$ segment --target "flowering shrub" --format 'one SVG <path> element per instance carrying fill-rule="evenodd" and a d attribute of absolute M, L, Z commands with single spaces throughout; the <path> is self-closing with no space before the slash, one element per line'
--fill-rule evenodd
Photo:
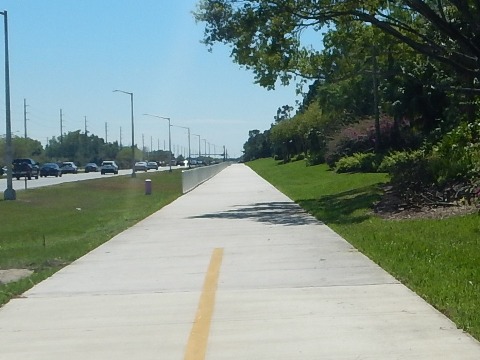
<path fill-rule="evenodd" d="M 326 162 L 330 167 L 334 167 L 335 163 L 341 158 L 345 156 L 351 156 L 356 153 L 361 153 L 372 152 L 375 147 L 375 121 L 371 118 L 367 118 L 344 128 L 338 133 L 328 142 L 325 157 Z M 382 117 L 380 120 L 380 133 L 383 144 L 391 144 L 394 136 L 394 123 L 392 117 Z"/>

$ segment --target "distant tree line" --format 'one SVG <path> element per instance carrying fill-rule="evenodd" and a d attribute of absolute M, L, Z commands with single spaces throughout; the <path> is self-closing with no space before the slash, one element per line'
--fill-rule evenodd
<path fill-rule="evenodd" d="M 132 151 L 130 146 L 120 146 L 118 142 L 108 143 L 103 139 L 93 134 L 88 135 L 77 130 L 63 135 L 62 137 L 52 137 L 44 148 L 38 140 L 14 136 L 12 139 L 12 144 L 13 158 L 30 157 L 41 163 L 51 162 L 74 161 L 77 165 L 82 166 L 89 162 L 93 162 L 99 164 L 104 160 L 115 160 L 121 168 L 127 168 L 131 167 L 132 161 Z M 159 151 L 152 151 L 147 154 L 135 146 L 134 151 L 136 161 L 143 160 L 148 160 L 162 162 L 168 162 L 170 155 L 169 151 L 157 150 Z M 6 165 L 6 150 L 5 137 L 0 138 L 0 165 Z"/>

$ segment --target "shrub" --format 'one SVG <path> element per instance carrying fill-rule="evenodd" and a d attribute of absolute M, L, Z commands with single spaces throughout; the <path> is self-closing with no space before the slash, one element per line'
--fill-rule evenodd
<path fill-rule="evenodd" d="M 377 169 L 379 161 L 379 156 L 373 153 L 355 153 L 354 155 L 342 158 L 336 163 L 335 168 L 337 173 L 354 172 L 375 172 Z"/>
<path fill-rule="evenodd" d="M 395 166 L 402 164 L 407 164 L 413 160 L 423 156 L 423 151 L 419 150 L 414 151 L 397 151 L 384 156 L 377 170 L 379 172 L 386 172 L 390 173 L 394 170 Z"/>
<path fill-rule="evenodd" d="M 480 177 L 480 119 L 473 123 L 462 123 L 443 137 L 432 149 L 431 165 L 436 177 L 436 181 L 441 184 L 462 179 L 471 179 Z"/>
<path fill-rule="evenodd" d="M 351 156 L 356 153 L 365 153 L 374 151 L 376 138 L 375 131 L 375 121 L 371 118 L 367 118 L 359 121 L 344 128 L 333 137 L 328 143 L 325 158 L 326 163 L 332 168 L 342 157 Z M 394 130 L 394 123 L 392 118 L 386 117 L 382 117 L 380 120 L 381 139 L 384 144 L 388 144 L 393 143 L 393 139 L 395 139 Z M 399 142 L 397 138 L 395 142 Z"/>

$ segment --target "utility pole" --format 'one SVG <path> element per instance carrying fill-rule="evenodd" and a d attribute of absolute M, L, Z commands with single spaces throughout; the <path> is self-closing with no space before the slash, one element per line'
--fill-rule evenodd
<path fill-rule="evenodd" d="M 61 108 L 60 110 L 60 141 L 62 144 L 63 140 L 63 113 Z"/>
<path fill-rule="evenodd" d="M 84 121 L 85 135 L 88 136 L 87 123 L 87 118 L 88 117 L 84 116 Z"/>
<path fill-rule="evenodd" d="M 108 143 L 108 125 L 106 121 L 105 124 L 105 143 Z"/>
<path fill-rule="evenodd" d="M 144 138 L 144 134 L 142 134 L 142 149 L 143 157 L 145 160 L 145 151 Z"/>
<path fill-rule="evenodd" d="M 27 109 L 26 111 L 27 107 L 26 100 L 24 97 L 24 137 L 27 138 Z"/>

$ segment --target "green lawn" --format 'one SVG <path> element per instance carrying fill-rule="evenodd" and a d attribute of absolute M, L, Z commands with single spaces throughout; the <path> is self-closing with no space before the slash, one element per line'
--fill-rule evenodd
<path fill-rule="evenodd" d="M 379 199 L 381 194 L 380 185 L 389 180 L 385 174 L 338 174 L 329 170 L 325 165 L 306 167 L 303 160 L 283 165 L 271 159 L 261 159 L 247 164 L 254 170 L 318 219 L 328 225 L 366 255 L 449 317 L 461 328 L 480 340 L 480 218 L 478 214 L 454 217 L 442 220 L 385 220 L 378 217 L 372 212 L 372 204 Z"/>
<path fill-rule="evenodd" d="M 112 177 L 107 175 L 99 179 L 67 183 L 59 185 L 17 192 L 17 201 L 0 201 L 0 216 L 2 224 L 0 230 L 0 269 L 25 268 L 36 271 L 31 277 L 18 282 L 0 285 L 0 305 L 27 289 L 124 230 L 176 199 L 182 192 L 180 171 L 171 172 L 137 173 L 137 177 L 124 176 Z M 144 181 L 148 177 L 152 182 L 152 195 L 145 195 Z"/>

